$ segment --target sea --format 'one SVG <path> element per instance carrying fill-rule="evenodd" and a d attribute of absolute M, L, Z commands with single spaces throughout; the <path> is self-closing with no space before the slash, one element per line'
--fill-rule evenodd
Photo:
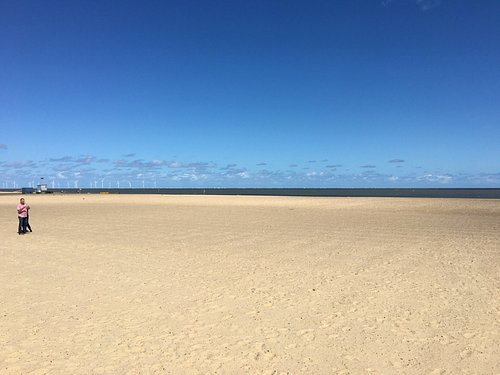
<path fill-rule="evenodd" d="M 406 197 L 411 198 L 467 198 L 500 199 L 500 188 L 80 188 L 69 188 L 65 189 L 49 189 L 48 193 L 69 194 L 152 194 L 175 195 L 219 195 L 254 196 L 291 196 L 314 197 L 398 197 L 402 198 Z M 9 193 L 22 192 L 18 189 L 0 189 L 0 192 Z"/>

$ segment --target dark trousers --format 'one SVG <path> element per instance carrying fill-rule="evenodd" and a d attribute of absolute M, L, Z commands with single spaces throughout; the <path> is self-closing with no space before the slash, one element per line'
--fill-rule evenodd
<path fill-rule="evenodd" d="M 18 229 L 18 233 L 26 233 L 27 222 L 27 218 L 18 217 L 19 221 Z"/>

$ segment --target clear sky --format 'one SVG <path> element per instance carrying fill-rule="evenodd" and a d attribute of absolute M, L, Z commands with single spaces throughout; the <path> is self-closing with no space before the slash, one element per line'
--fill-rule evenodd
<path fill-rule="evenodd" d="M 170 1 L 86 0 L 78 1 L 0 0 L 0 187 L 37 183 L 41 177 L 57 186 L 216 187 L 500 187 L 500 0 L 281 0 L 186 0 Z"/>

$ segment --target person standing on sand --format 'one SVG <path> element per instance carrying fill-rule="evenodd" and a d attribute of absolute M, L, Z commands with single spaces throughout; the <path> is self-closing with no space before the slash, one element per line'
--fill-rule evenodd
<path fill-rule="evenodd" d="M 28 206 L 26 221 L 26 226 L 29 231 L 32 232 L 32 229 L 29 222 L 29 212 L 30 206 Z"/>
<path fill-rule="evenodd" d="M 19 222 L 18 229 L 18 233 L 19 235 L 27 233 L 26 232 L 28 214 L 28 211 L 31 207 L 25 204 L 25 199 L 21 198 L 19 203 L 16 208 L 17 208 L 18 218 Z"/>

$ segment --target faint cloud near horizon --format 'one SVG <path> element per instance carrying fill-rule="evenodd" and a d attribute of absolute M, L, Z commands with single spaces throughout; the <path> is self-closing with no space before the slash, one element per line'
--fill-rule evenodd
<path fill-rule="evenodd" d="M 57 163 L 69 163 L 82 164 L 87 165 L 92 163 L 98 159 L 94 156 L 88 155 L 81 155 L 77 157 L 69 156 L 65 156 L 58 158 L 50 158 L 48 161 L 52 163 L 56 162 Z"/>
<path fill-rule="evenodd" d="M 5 144 L 0 144 L 0 150 L 4 150 L 8 149 L 7 145 Z"/>
<path fill-rule="evenodd" d="M 348 167 L 340 173 L 335 170 L 341 164 L 330 164 L 324 167 L 317 164 L 307 164 L 303 167 L 297 164 L 289 164 L 290 169 L 260 168 L 248 169 L 243 165 L 232 163 L 219 168 L 215 162 L 189 162 L 172 160 L 126 159 L 115 160 L 103 159 L 92 155 L 66 156 L 36 161 L 0 161 L 0 173 L 3 186 L 11 185 L 15 182 L 23 184 L 33 183 L 33 176 L 44 176 L 52 182 L 52 186 L 80 187 L 85 186 L 96 187 L 114 184 L 113 180 L 131 187 L 156 186 L 161 183 L 163 187 L 174 186 L 231 187 L 273 186 L 326 187 L 358 186 L 363 187 L 383 186 L 432 187 L 450 186 L 455 187 L 496 187 L 500 182 L 500 172 L 488 173 L 447 173 L 443 171 L 425 170 L 419 173 L 411 172 L 404 173 L 396 168 L 404 168 L 403 159 L 392 159 L 394 170 L 401 173 L 389 173 L 374 171 L 375 165 L 359 165 L 358 170 L 350 172 Z"/>
<path fill-rule="evenodd" d="M 387 162 L 389 163 L 403 163 L 406 161 L 402 159 L 392 159 Z"/>
<path fill-rule="evenodd" d="M 50 157 L 49 162 L 72 162 L 74 161 L 74 157 L 70 156 L 62 156 L 64 157 L 55 158 L 51 158 Z"/>
<path fill-rule="evenodd" d="M 233 163 L 234 164 L 228 164 L 224 167 L 218 168 L 221 170 L 229 170 L 233 169 L 237 167 L 237 164 Z"/>
<path fill-rule="evenodd" d="M 425 175 L 417 177 L 417 180 L 423 180 L 431 182 L 433 182 L 441 184 L 447 184 L 453 181 L 454 180 L 454 176 L 450 174 L 441 174 L 443 175 L 435 174 L 425 174 Z"/>
<path fill-rule="evenodd" d="M 442 1 L 440 0 L 417 0 L 417 4 L 423 12 L 437 7 L 441 5 Z"/>
<path fill-rule="evenodd" d="M 439 6 L 442 4 L 442 0 L 415 0 L 415 3 L 420 10 L 425 12 L 426 11 L 430 10 Z M 392 3 L 397 2 L 400 0 L 384 0 L 380 3 L 383 7 L 387 7 Z"/>

